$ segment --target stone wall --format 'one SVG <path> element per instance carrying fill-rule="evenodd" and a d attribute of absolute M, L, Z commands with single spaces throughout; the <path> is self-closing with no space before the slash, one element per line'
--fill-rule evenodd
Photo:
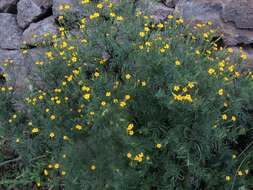
<path fill-rule="evenodd" d="M 27 77 L 31 72 L 30 60 L 36 60 L 36 52 L 41 52 L 41 46 L 45 45 L 44 36 L 48 33 L 54 35 L 58 35 L 56 17 L 63 14 L 62 9 L 63 5 L 70 5 L 69 11 L 75 14 L 82 15 L 82 11 L 77 3 L 81 0 L 0 0 L 0 71 L 3 70 L 9 74 L 8 78 L 12 79 L 17 87 L 23 88 L 24 85 L 27 85 Z M 234 48 L 243 47 L 251 61 L 253 53 L 253 0 L 159 0 L 138 0 L 137 4 L 148 12 L 154 15 L 156 19 L 163 20 L 170 14 L 181 16 L 189 23 L 213 21 L 214 25 L 221 28 L 221 32 L 223 44 Z M 11 66 L 5 68 L 6 63 Z M 119 0 L 111 0 L 115 2 Z"/>

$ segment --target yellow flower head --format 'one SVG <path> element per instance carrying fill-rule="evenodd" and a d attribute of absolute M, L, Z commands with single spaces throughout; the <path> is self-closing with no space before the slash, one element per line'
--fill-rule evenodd
<path fill-rule="evenodd" d="M 131 158 L 132 156 L 132 155 L 129 151 L 127 154 L 127 158 Z"/>
<path fill-rule="evenodd" d="M 176 60 L 175 63 L 177 66 L 181 65 L 181 61 L 180 60 Z"/>
<path fill-rule="evenodd" d="M 75 128 L 78 130 L 82 130 L 82 126 L 78 124 L 74 126 L 76 127 Z"/>
<path fill-rule="evenodd" d="M 33 128 L 32 131 L 32 133 L 38 133 L 39 132 L 39 128 Z"/>
<path fill-rule="evenodd" d="M 94 170 L 92 171 L 96 170 L 96 166 L 94 165 L 92 165 L 91 168 L 91 170 Z"/>
<path fill-rule="evenodd" d="M 156 148 L 160 149 L 162 146 L 159 142 L 157 145 L 156 143 Z"/>

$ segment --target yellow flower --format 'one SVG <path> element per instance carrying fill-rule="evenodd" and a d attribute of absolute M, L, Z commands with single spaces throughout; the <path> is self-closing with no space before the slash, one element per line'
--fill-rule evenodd
<path fill-rule="evenodd" d="M 160 48 L 160 52 L 163 53 L 165 52 L 165 49 L 164 48 Z"/>
<path fill-rule="evenodd" d="M 32 131 L 32 133 L 38 133 L 39 132 L 39 128 L 33 128 Z"/>
<path fill-rule="evenodd" d="M 132 156 L 132 155 L 129 151 L 127 154 L 127 158 L 131 158 Z"/>
<path fill-rule="evenodd" d="M 82 126 L 78 124 L 74 126 L 76 127 L 75 128 L 78 130 L 82 130 Z"/>
<path fill-rule="evenodd" d="M 243 176 L 243 172 L 242 171 L 238 171 L 237 173 L 239 176 Z"/>
<path fill-rule="evenodd" d="M 99 77 L 100 76 L 99 72 L 95 72 L 94 75 L 95 77 Z"/>
<path fill-rule="evenodd" d="M 110 15 L 110 17 L 116 17 L 116 14 L 113 12 L 111 12 Z"/>
<path fill-rule="evenodd" d="M 247 54 L 246 53 L 242 53 L 241 56 L 242 60 L 247 60 Z"/>
<path fill-rule="evenodd" d="M 132 131 L 128 131 L 128 133 L 131 137 L 134 133 L 134 131 L 130 130 Z"/>
<path fill-rule="evenodd" d="M 225 95 L 224 94 L 224 89 L 219 89 L 218 94 L 221 96 Z"/>
<path fill-rule="evenodd" d="M 92 171 L 96 170 L 96 166 L 94 165 L 92 165 L 91 168 L 91 170 L 94 170 Z"/>
<path fill-rule="evenodd" d="M 128 100 L 132 97 L 130 95 L 125 95 L 125 100 Z"/>
<path fill-rule="evenodd" d="M 209 75 L 211 75 L 215 73 L 215 70 L 213 68 L 209 68 L 208 71 Z"/>
<path fill-rule="evenodd" d="M 55 115 L 51 115 L 50 118 L 51 120 L 55 120 L 56 118 L 56 116 Z"/>
<path fill-rule="evenodd" d="M 113 103 L 118 103 L 118 99 L 113 99 Z"/>
<path fill-rule="evenodd" d="M 175 63 L 177 66 L 181 65 L 181 64 L 180 60 L 176 60 Z"/>
<path fill-rule="evenodd" d="M 131 79 L 131 75 L 130 74 L 126 74 L 125 77 L 127 80 Z"/>
<path fill-rule="evenodd" d="M 48 170 L 44 169 L 44 172 L 43 172 L 45 176 L 48 176 L 49 172 L 48 174 Z"/>
<path fill-rule="evenodd" d="M 85 94 L 84 93 L 83 97 L 85 100 L 89 100 L 91 96 L 91 94 L 87 94 L 89 93 Z"/>
<path fill-rule="evenodd" d="M 149 27 L 144 27 L 144 31 L 147 32 L 151 31 L 150 30 Z"/>
<path fill-rule="evenodd" d="M 225 176 L 225 180 L 228 181 L 232 180 L 231 179 L 231 177 L 229 176 Z"/>
<path fill-rule="evenodd" d="M 111 92 L 106 92 L 106 96 L 109 97 L 111 96 Z"/>
<path fill-rule="evenodd" d="M 234 52 L 233 48 L 229 48 L 227 49 L 229 53 L 233 53 Z"/>
<path fill-rule="evenodd" d="M 187 87 L 184 87 L 183 90 L 183 92 L 187 92 L 188 91 Z"/>
<path fill-rule="evenodd" d="M 225 114 L 223 114 L 222 117 L 223 120 L 227 120 L 227 115 Z"/>
<path fill-rule="evenodd" d="M 208 33 L 203 33 L 203 37 L 206 38 L 210 37 L 209 36 Z"/>
<path fill-rule="evenodd" d="M 175 90 L 173 91 L 177 91 L 176 92 L 180 90 L 180 86 L 176 85 L 175 85 L 173 89 Z"/>
<path fill-rule="evenodd" d="M 159 142 L 157 145 L 156 143 L 156 148 L 160 149 L 162 146 Z"/>
<path fill-rule="evenodd" d="M 89 0 L 82 0 L 81 3 L 82 4 L 87 4 L 91 1 Z"/>
<path fill-rule="evenodd" d="M 117 16 L 116 19 L 118 21 L 123 21 L 125 19 L 121 16 Z"/>
<path fill-rule="evenodd" d="M 169 19 L 173 19 L 175 17 L 172 15 L 168 15 L 167 19 L 168 18 Z"/>
<path fill-rule="evenodd" d="M 194 89 L 194 85 L 195 86 L 193 82 L 188 82 L 187 86 L 192 89 L 193 87 Z"/>
<path fill-rule="evenodd" d="M 61 171 L 61 175 L 64 176 L 66 175 L 66 172 L 65 171 Z"/>
<path fill-rule="evenodd" d="M 52 132 L 49 134 L 50 138 L 54 138 L 55 136 L 56 135 Z"/>
<path fill-rule="evenodd" d="M 105 106 L 106 104 L 105 100 L 104 102 L 103 100 L 101 103 L 101 106 Z"/>
<path fill-rule="evenodd" d="M 160 23 L 156 26 L 161 29 L 162 28 L 165 26 L 161 23 Z"/>
<path fill-rule="evenodd" d="M 120 107 L 125 107 L 126 106 L 126 102 L 122 101 L 120 103 Z"/>
<path fill-rule="evenodd" d="M 134 128 L 134 124 L 132 123 L 130 123 L 127 128 L 128 131 L 132 130 Z"/>
<path fill-rule="evenodd" d="M 236 121 L 237 120 L 236 116 L 232 116 L 231 120 L 232 118 L 232 121 Z"/>
<path fill-rule="evenodd" d="M 146 82 L 144 81 L 142 81 L 141 84 L 142 86 L 146 86 Z"/>
<path fill-rule="evenodd" d="M 91 16 L 90 14 L 90 18 L 91 20 L 100 16 L 101 15 L 97 12 L 93 13 Z"/>
<path fill-rule="evenodd" d="M 103 4 L 102 3 L 98 3 L 100 4 L 97 4 L 97 8 L 102 9 L 103 8 Z"/>
<path fill-rule="evenodd" d="M 40 187 L 41 185 L 41 183 L 40 182 L 36 182 L 37 187 Z"/>
<path fill-rule="evenodd" d="M 16 143 L 20 143 L 20 139 L 18 137 L 16 140 Z"/>
<path fill-rule="evenodd" d="M 141 37 L 145 37 L 145 32 L 139 32 L 139 36 Z"/>
<path fill-rule="evenodd" d="M 57 169 L 61 166 L 57 163 L 55 165 L 54 163 L 54 168 Z"/>

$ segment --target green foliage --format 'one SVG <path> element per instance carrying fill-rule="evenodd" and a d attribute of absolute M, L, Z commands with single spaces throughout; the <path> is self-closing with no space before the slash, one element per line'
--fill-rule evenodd
<path fill-rule="evenodd" d="M 231 58 L 231 49 L 223 50 L 213 40 L 216 32 L 205 23 L 192 27 L 183 24 L 183 20 L 170 17 L 162 23 L 157 23 L 152 17 L 146 16 L 136 8 L 134 3 L 129 1 L 111 6 L 106 0 L 101 4 L 91 3 L 87 5 L 91 11 L 89 18 L 84 18 L 78 23 L 79 29 L 73 36 L 64 25 L 60 28 L 60 39 L 55 39 L 52 48 L 45 53 L 45 60 L 38 60 L 43 85 L 34 87 L 34 91 L 29 93 L 25 101 L 26 109 L 19 110 L 15 118 L 12 113 L 0 117 L 3 124 L 13 132 L 12 145 L 23 160 L 20 180 L 36 183 L 46 188 L 63 186 L 68 190 L 100 190 L 108 189 L 112 190 L 133 189 L 151 190 L 176 189 L 250 189 L 252 185 L 252 128 L 253 74 L 248 71 L 241 72 L 241 68 L 245 62 L 244 52 L 235 60 Z M 5 104 L 5 100 L 0 103 Z"/>

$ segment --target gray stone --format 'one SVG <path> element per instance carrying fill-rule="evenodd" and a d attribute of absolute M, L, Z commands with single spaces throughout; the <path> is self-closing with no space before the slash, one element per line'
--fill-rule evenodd
<path fill-rule="evenodd" d="M 37 23 L 32 23 L 24 32 L 22 38 L 22 43 L 29 46 L 35 46 L 46 45 L 42 43 L 45 43 L 50 41 L 50 36 L 59 34 L 58 33 L 57 26 L 56 26 L 54 21 L 54 17 L 49 17 Z"/>
<path fill-rule="evenodd" d="M 228 22 L 233 22 L 236 26 L 237 28 L 246 29 L 253 29 L 253 0 L 231 0 L 231 2 L 226 4 L 224 8 L 223 14 L 222 14 L 225 21 Z"/>
<path fill-rule="evenodd" d="M 16 20 L 16 16 L 12 14 L 6 13 L 0 13 L 0 48 L 3 49 L 18 49 L 20 46 L 20 41 L 22 33 L 22 31 L 18 26 Z"/>
<path fill-rule="evenodd" d="M 162 0 L 162 3 L 166 5 L 167 7 L 171 8 L 175 8 L 175 7 L 179 0 Z"/>
<path fill-rule="evenodd" d="M 21 28 L 26 28 L 30 23 L 35 22 L 42 18 L 47 14 L 50 9 L 52 5 L 52 0 L 20 0 L 17 5 L 17 12 L 18 10 L 17 19 L 18 23 Z"/>
<path fill-rule="evenodd" d="M 16 11 L 16 5 L 18 0 L 0 0 L 0 12 L 9 13 L 15 13 Z"/>
<path fill-rule="evenodd" d="M 7 78 L 6 76 L 7 82 L 7 84 L 15 86 L 16 90 L 20 90 L 24 89 L 25 80 L 26 76 L 26 69 L 24 65 L 24 58 L 21 52 L 17 50 L 0 50 L 0 66 L 3 68 L 5 73 L 7 73 Z"/>
<path fill-rule="evenodd" d="M 221 31 L 223 34 L 223 39 L 225 44 L 229 46 L 235 46 L 239 44 L 252 44 L 253 42 L 253 30 L 244 30 L 235 28 L 233 24 L 227 23 L 228 24 L 223 24 Z"/>
<path fill-rule="evenodd" d="M 30 82 L 30 85 L 33 86 L 35 86 L 34 85 L 38 87 L 38 86 L 43 87 L 44 85 L 41 79 L 39 65 L 36 65 L 36 62 L 41 61 L 43 61 L 45 58 L 45 52 L 49 50 L 46 48 L 34 48 L 29 50 L 28 51 L 24 56 L 24 59 L 25 65 L 27 72 L 27 79 L 33 82 Z"/>
<path fill-rule="evenodd" d="M 143 0 L 139 0 L 137 4 L 138 7 L 146 14 L 154 16 L 154 19 L 158 21 L 166 19 L 167 16 L 173 14 L 174 9 L 168 7 L 161 3 L 155 2 L 157 1 Z"/>
<path fill-rule="evenodd" d="M 176 13 L 180 15 L 182 17 L 187 21 L 194 22 L 192 23 L 202 22 L 207 23 L 205 22 L 212 21 L 216 26 L 220 26 L 222 25 L 222 21 L 220 15 L 223 9 L 224 4 L 225 0 L 222 1 L 218 0 L 196 0 L 192 1 L 188 0 L 179 0 L 179 1 L 176 6 Z"/>
<path fill-rule="evenodd" d="M 79 0 L 54 0 L 53 3 L 53 15 L 56 16 L 64 15 L 66 13 L 71 13 L 75 15 L 81 15 L 83 11 L 78 1 Z M 69 4 L 69 8 L 68 9 L 64 9 L 64 8 L 67 4 L 67 7 Z"/>

